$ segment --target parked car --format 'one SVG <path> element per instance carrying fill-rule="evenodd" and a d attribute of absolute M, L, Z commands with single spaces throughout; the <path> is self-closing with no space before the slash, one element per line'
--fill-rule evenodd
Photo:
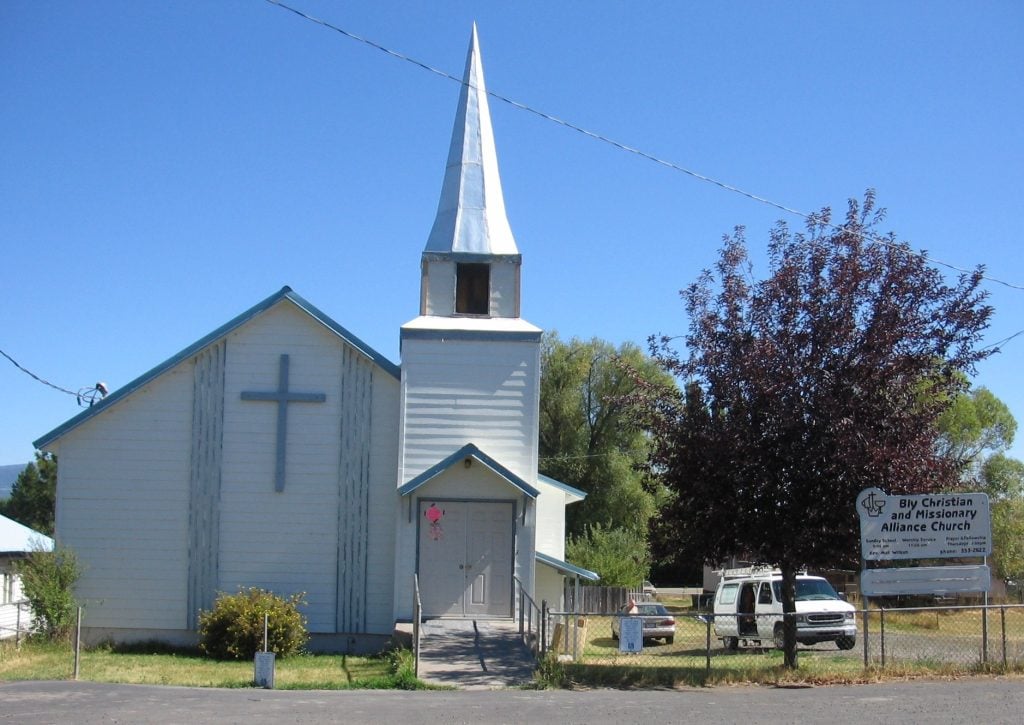
<path fill-rule="evenodd" d="M 655 586 L 648 580 L 643 580 L 642 585 L 642 593 L 647 596 L 653 598 L 657 596 L 657 590 Z"/>
<path fill-rule="evenodd" d="M 619 638 L 621 618 L 626 617 L 642 617 L 643 642 L 662 638 L 666 644 L 673 644 L 676 626 L 674 618 L 662 604 L 654 602 L 641 602 L 624 604 L 612 621 L 612 637 L 616 642 Z"/>

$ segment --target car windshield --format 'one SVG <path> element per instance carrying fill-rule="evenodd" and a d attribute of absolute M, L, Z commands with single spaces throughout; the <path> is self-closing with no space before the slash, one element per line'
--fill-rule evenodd
<path fill-rule="evenodd" d="M 667 615 L 668 613 L 664 606 L 660 604 L 638 604 L 637 606 L 639 615 Z"/>
<path fill-rule="evenodd" d="M 825 579 L 809 578 L 801 578 L 796 581 L 795 601 L 822 600 L 837 600 L 839 598 L 832 586 Z M 776 599 L 781 601 L 782 597 L 781 592 L 781 581 L 773 581 L 772 586 Z"/>

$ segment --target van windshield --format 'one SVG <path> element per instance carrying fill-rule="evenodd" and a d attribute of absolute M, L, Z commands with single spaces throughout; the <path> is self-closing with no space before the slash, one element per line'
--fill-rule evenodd
<path fill-rule="evenodd" d="M 835 600 L 839 598 L 832 586 L 825 579 L 808 578 L 810 579 L 796 579 L 795 601 L 819 600 Z M 781 581 L 772 581 L 772 588 L 777 601 L 782 601 L 781 586 Z"/>

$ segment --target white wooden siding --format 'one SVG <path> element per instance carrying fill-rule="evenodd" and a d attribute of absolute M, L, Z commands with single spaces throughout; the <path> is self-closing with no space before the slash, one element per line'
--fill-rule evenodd
<path fill-rule="evenodd" d="M 220 589 L 234 592 L 238 587 L 261 586 L 285 595 L 304 591 L 308 604 L 305 610 L 311 632 L 390 633 L 393 622 L 383 623 L 373 608 L 386 596 L 385 611 L 389 610 L 392 569 L 373 552 L 378 545 L 388 554 L 392 548 L 390 527 L 383 534 L 372 529 L 383 520 L 390 522 L 394 492 L 395 444 L 379 446 L 373 437 L 378 429 L 395 440 L 397 414 L 395 396 L 397 382 L 289 303 L 276 306 L 230 336 L 225 391 L 224 454 L 221 497 Z M 326 394 L 324 403 L 289 403 L 284 492 L 274 491 L 274 466 L 276 458 L 276 404 L 241 400 L 242 390 L 271 390 L 276 387 L 281 354 L 290 355 L 290 390 Z M 384 401 L 390 388 L 390 406 L 374 401 L 379 387 Z"/>
<path fill-rule="evenodd" d="M 565 492 L 538 479 L 536 486 L 540 493 L 537 500 L 537 550 L 556 558 L 564 561 L 565 537 Z"/>
<path fill-rule="evenodd" d="M 403 438 L 400 483 L 406 482 L 468 443 L 475 443 L 480 449 L 529 482 L 535 481 L 537 461 L 537 430 L 539 375 L 539 343 L 533 342 L 405 339 L 403 343 Z"/>
<path fill-rule="evenodd" d="M 61 438 L 56 448 L 59 458 L 57 496 L 57 541 L 74 549 L 84 569 L 76 593 L 85 608 L 85 626 L 166 629 L 184 629 L 187 625 L 189 457 L 192 410 L 192 363 L 185 361 Z"/>

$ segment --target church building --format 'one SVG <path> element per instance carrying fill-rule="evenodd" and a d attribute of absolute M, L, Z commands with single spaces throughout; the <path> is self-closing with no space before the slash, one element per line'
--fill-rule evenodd
<path fill-rule="evenodd" d="M 400 327 L 401 365 L 391 362 L 287 286 L 34 442 L 59 457 L 55 538 L 78 554 L 83 570 L 76 595 L 84 606 L 83 635 L 88 642 L 150 640 L 193 644 L 199 611 L 210 608 L 218 593 L 259 586 L 285 596 L 304 591 L 312 649 L 365 650 L 383 645 L 398 623 L 413 617 L 414 579 L 418 579 L 424 617 L 509 618 L 517 617 L 522 593 L 558 608 L 566 578 L 597 580 L 597 575 L 564 561 L 565 507 L 584 498 L 584 493 L 538 473 L 540 329 L 521 318 L 521 256 L 506 217 L 477 37 L 474 27 L 438 207 L 422 256 L 418 315 Z"/>

